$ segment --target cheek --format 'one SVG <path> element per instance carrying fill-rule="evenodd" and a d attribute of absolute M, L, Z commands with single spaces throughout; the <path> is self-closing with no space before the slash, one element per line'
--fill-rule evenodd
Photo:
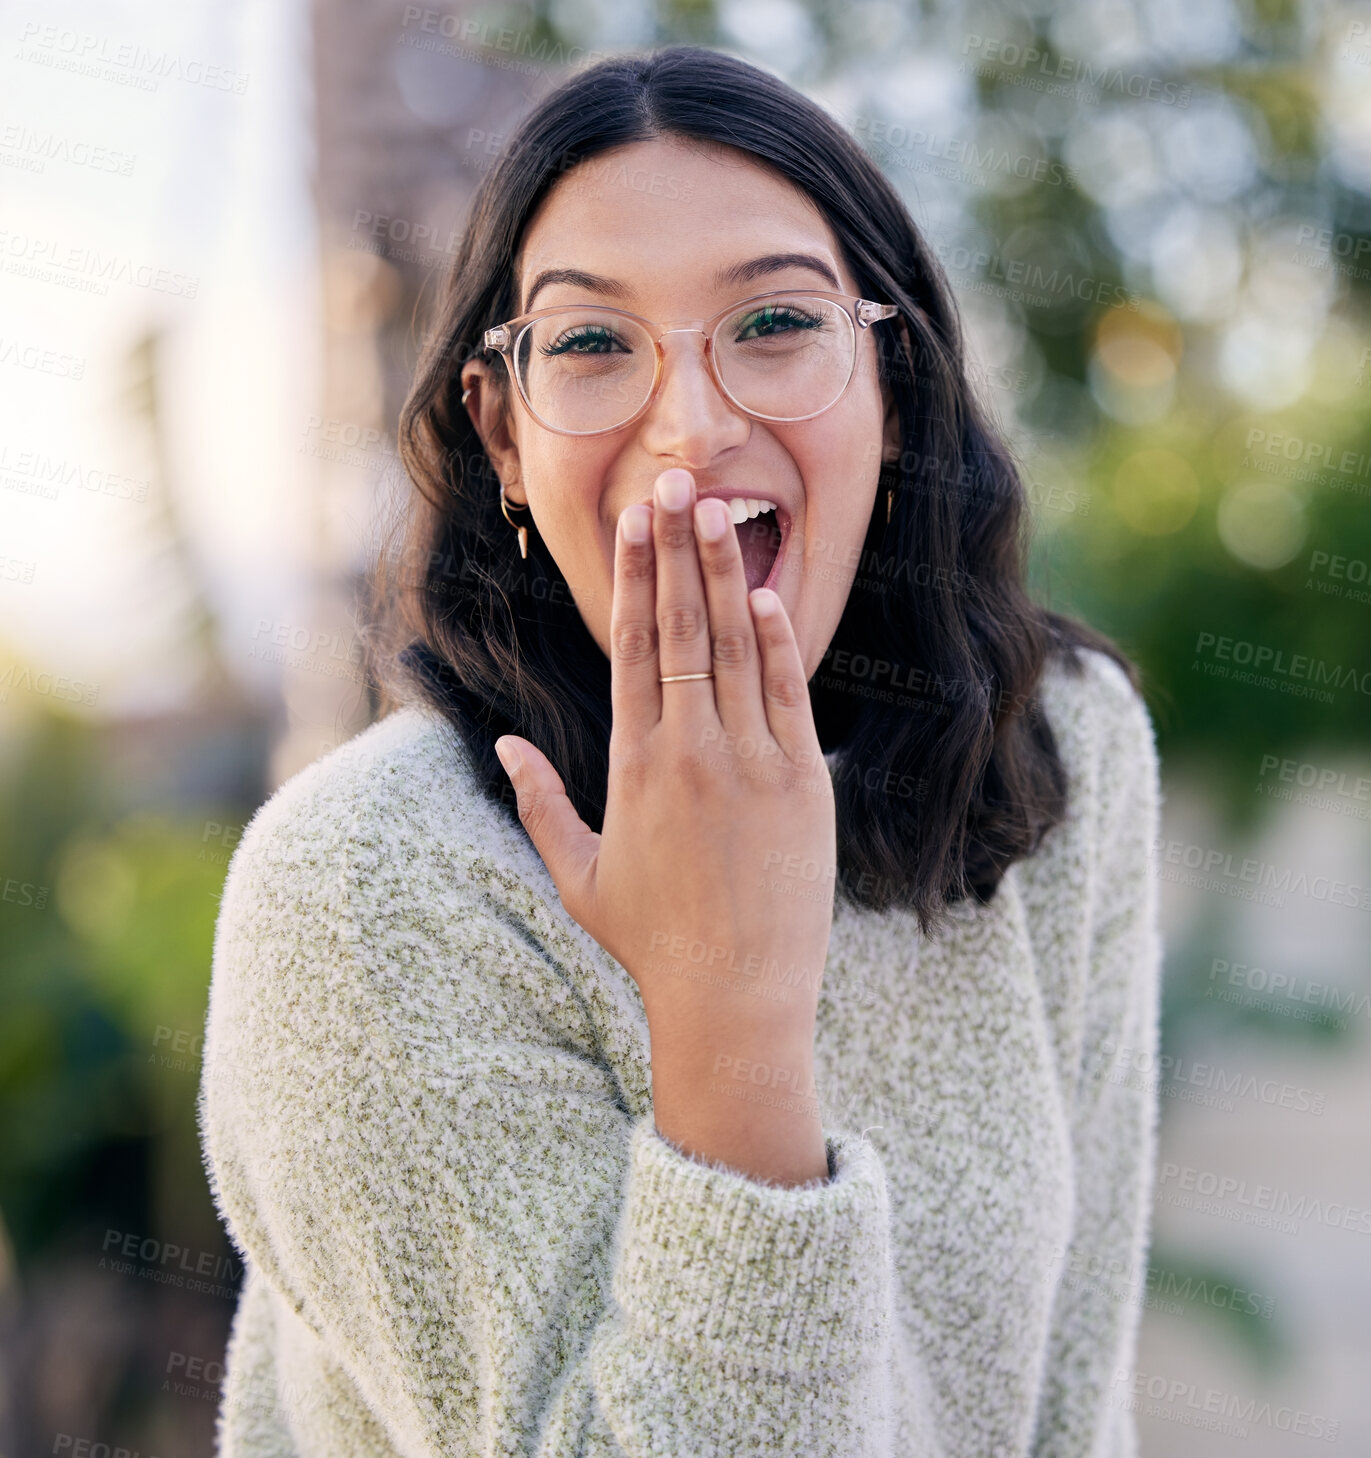
<path fill-rule="evenodd" d="M 797 441 L 795 457 L 805 483 L 805 511 L 811 528 L 831 537 L 862 539 L 872 509 L 880 467 L 880 436 L 873 428 L 869 401 L 853 400 L 851 409 L 833 413 L 835 418 L 802 445 Z"/>
<path fill-rule="evenodd" d="M 600 638 L 608 620 L 613 578 L 614 522 L 607 519 L 606 489 L 614 453 L 595 451 L 588 442 L 564 441 L 554 437 L 540 451 L 523 455 L 526 489 L 540 533 L 592 634 Z"/>
<path fill-rule="evenodd" d="M 528 462 L 527 493 L 549 545 L 584 554 L 587 542 L 601 532 L 603 525 L 605 473 L 601 462 L 583 446 L 579 449 L 555 448 Z"/>

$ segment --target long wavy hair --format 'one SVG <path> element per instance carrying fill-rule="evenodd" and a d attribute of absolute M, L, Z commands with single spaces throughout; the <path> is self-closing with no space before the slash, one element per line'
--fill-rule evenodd
<path fill-rule="evenodd" d="M 1014 461 L 972 393 L 955 304 L 939 265 L 892 186 L 850 136 L 816 104 L 769 73 L 710 48 L 675 46 L 605 59 L 574 75 L 531 110 L 481 185 L 399 421 L 398 451 L 414 489 L 384 548 L 369 587 L 368 659 L 383 715 L 416 695 L 434 704 L 457 729 L 485 792 L 518 824 L 515 801 L 492 745 L 502 733 L 517 733 L 540 747 L 558 769 L 577 813 L 599 831 L 606 802 L 611 711 L 609 662 L 583 623 L 564 578 L 529 520 L 529 557 L 523 561 L 500 509 L 498 479 L 459 398 L 462 363 L 485 354 L 482 331 L 518 312 L 514 263 L 527 223 L 544 197 L 572 168 L 612 149 L 659 137 L 740 150 L 792 182 L 827 218 L 862 296 L 896 304 L 905 326 L 873 329 L 881 374 L 896 400 L 903 452 L 882 474 L 855 581 L 832 642 L 809 686 L 823 749 L 840 751 L 835 770 L 839 893 L 869 909 L 910 908 L 926 933 L 938 927 L 948 906 L 970 896 L 989 901 L 1009 865 L 1033 852 L 1066 811 L 1067 778 L 1036 691 L 1049 654 L 1061 653 L 1075 670 L 1078 647 L 1101 648 L 1134 673 L 1115 647 L 1089 629 L 1034 605 L 1025 588 L 1025 492 Z M 509 383 L 499 367 L 492 372 L 507 408 Z"/>

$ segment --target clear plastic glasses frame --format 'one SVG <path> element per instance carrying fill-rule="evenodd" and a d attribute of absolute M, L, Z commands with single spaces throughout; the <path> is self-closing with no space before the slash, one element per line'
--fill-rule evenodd
<path fill-rule="evenodd" d="M 555 433 L 577 436 L 601 435 L 626 428 L 642 416 L 656 398 L 664 376 L 665 358 L 660 339 L 667 333 L 696 332 L 703 334 L 706 364 L 717 388 L 730 403 L 749 417 L 768 421 L 787 422 L 810 419 L 833 407 L 846 391 L 856 370 L 858 329 L 865 330 L 873 323 L 897 316 L 897 306 L 823 290 L 797 289 L 769 292 L 738 300 L 711 318 L 664 324 L 624 310 L 592 304 L 558 305 L 531 311 L 484 331 L 485 348 L 500 354 L 526 408 L 541 425 Z M 524 333 L 540 320 L 560 314 L 584 313 L 589 310 L 598 315 L 624 317 L 645 329 L 655 346 L 654 376 L 643 401 L 631 414 L 615 424 L 588 430 L 572 430 L 550 423 L 532 404 L 518 363 L 519 349 Z M 720 375 L 715 340 L 719 328 L 741 310 L 769 303 L 803 299 L 822 300 L 839 307 L 850 322 L 851 359 L 845 377 L 830 402 L 803 415 L 769 415 L 750 409 L 737 399 Z"/>

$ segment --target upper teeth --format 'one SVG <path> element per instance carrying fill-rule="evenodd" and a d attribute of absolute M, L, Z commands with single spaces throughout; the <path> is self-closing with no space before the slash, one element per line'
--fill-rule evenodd
<path fill-rule="evenodd" d="M 766 499 L 754 498 L 729 498 L 728 503 L 733 523 L 738 524 L 764 512 L 777 510 L 776 504 Z"/>

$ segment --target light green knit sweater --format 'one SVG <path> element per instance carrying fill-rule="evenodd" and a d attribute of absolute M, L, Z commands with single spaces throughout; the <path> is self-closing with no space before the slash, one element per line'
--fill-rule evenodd
<path fill-rule="evenodd" d="M 1112 662 L 1089 652 L 1081 677 L 1050 667 L 1042 695 L 1071 778 L 1072 811 L 1034 857 L 1014 867 L 989 906 L 959 906 L 947 931 L 927 940 L 906 912 L 872 913 L 839 898 L 818 1014 L 814 1061 L 834 1177 L 787 1190 L 687 1156 L 654 1131 L 647 1027 L 636 983 L 566 914 L 534 849 L 474 788 L 457 734 L 430 709 L 407 705 L 294 777 L 259 809 L 232 859 L 218 923 L 198 1116 L 212 1191 L 248 1273 L 232 1331 L 218 1429 L 226 1458 L 465 1458 L 469 1455 L 856 1458 L 1131 1458 L 1136 1436 L 1126 1405 L 1141 1301 L 1156 1134 L 1157 1096 L 1099 1073 L 1110 1044 L 1150 1052 L 1157 1041 L 1158 947 L 1148 853 L 1158 810 L 1152 729 L 1140 702 Z M 770 1096 L 753 1068 L 736 1081 L 742 1096 Z"/>

